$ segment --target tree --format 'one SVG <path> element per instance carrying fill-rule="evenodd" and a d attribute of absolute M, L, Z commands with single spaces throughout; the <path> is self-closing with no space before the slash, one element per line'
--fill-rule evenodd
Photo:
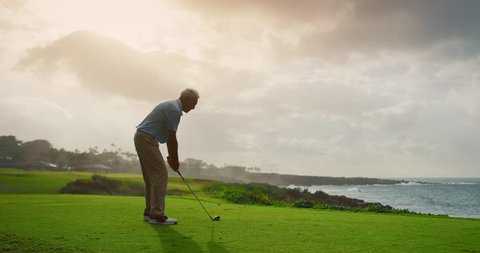
<path fill-rule="evenodd" d="M 68 157 L 69 152 L 64 149 L 63 148 L 59 150 L 52 148 L 50 151 L 50 158 L 52 163 L 54 163 L 63 168 L 63 167 L 67 167 L 70 165 L 69 156 Z"/>
<path fill-rule="evenodd" d="M 47 140 L 33 140 L 35 141 L 26 142 L 21 145 L 22 156 L 23 160 L 26 164 L 31 164 L 40 160 L 44 159 L 48 159 L 50 148 L 51 150 L 52 146 Z"/>
<path fill-rule="evenodd" d="M 185 167 L 187 167 L 193 169 L 201 169 L 205 168 L 207 164 L 201 160 L 198 159 L 188 158 L 184 160 L 183 165 Z"/>
<path fill-rule="evenodd" d="M 15 136 L 0 136 L 0 160 L 18 160 L 20 155 L 21 149 L 22 141 L 17 140 Z"/>

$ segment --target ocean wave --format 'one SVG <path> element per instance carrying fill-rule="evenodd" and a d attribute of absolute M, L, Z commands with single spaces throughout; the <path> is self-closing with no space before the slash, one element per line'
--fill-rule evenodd
<path fill-rule="evenodd" d="M 402 182 L 398 184 L 395 185 L 406 186 L 416 186 L 421 185 L 425 185 L 427 184 L 423 183 L 412 181 L 408 181 L 410 182 Z"/>
<path fill-rule="evenodd" d="M 339 193 L 350 192 L 362 192 L 361 189 L 360 189 L 356 187 L 353 187 L 345 189 L 331 188 L 322 188 L 316 189 L 331 194 Z"/>
<path fill-rule="evenodd" d="M 445 184 L 452 185 L 475 185 L 478 183 L 472 182 L 449 182 Z"/>
<path fill-rule="evenodd" d="M 353 192 L 361 192 L 361 190 L 360 189 L 356 187 L 352 187 L 352 188 L 347 189 L 344 191 Z"/>

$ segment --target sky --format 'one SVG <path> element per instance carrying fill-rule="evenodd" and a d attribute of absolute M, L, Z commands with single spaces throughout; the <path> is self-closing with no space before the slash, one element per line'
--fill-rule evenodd
<path fill-rule="evenodd" d="M 480 177 L 480 1 L 446 0 L 403 1 L 367 0 L 263 0 L 194 0 L 136 1 L 0 0 L 0 135 L 14 135 L 22 141 L 46 139 L 56 148 L 86 151 L 91 147 L 110 148 L 112 143 L 124 151 L 134 152 L 133 139 L 135 128 L 158 103 L 177 98 L 184 88 L 193 88 L 199 91 L 200 99 L 195 110 L 183 114 L 178 131 L 180 159 L 195 158 L 217 166 L 230 165 L 258 167 L 264 172 L 321 176 L 404 177 Z M 160 150 L 166 155 L 164 144 Z"/>

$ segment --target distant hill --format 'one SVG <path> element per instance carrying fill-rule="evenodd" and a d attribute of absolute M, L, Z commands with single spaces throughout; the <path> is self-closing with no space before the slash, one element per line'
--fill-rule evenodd
<path fill-rule="evenodd" d="M 356 177 L 349 178 L 347 177 L 335 177 L 313 176 L 289 175 L 284 174 L 268 173 L 249 173 L 248 177 L 247 182 L 253 182 L 266 183 L 281 186 L 295 185 L 300 186 L 325 185 L 357 185 L 380 184 L 398 184 L 404 181 L 395 180 L 374 178 Z"/>
<path fill-rule="evenodd" d="M 182 174 L 191 178 L 213 180 L 232 183 L 265 183 L 278 186 L 287 186 L 292 185 L 301 186 L 324 185 L 357 185 L 380 184 L 396 184 L 406 182 L 402 180 L 396 180 L 375 178 L 355 177 L 336 177 L 316 176 L 294 175 L 272 173 L 250 172 L 253 171 L 258 171 L 258 168 L 248 168 L 240 166 L 225 166 L 219 168 L 211 165 L 207 165 L 199 160 L 189 158 L 182 162 L 181 167 Z"/>

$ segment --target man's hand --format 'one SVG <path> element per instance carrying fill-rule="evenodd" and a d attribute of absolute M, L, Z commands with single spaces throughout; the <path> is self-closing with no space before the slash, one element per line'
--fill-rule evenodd
<path fill-rule="evenodd" d="M 167 157 L 167 161 L 172 170 L 175 170 L 173 171 L 178 172 L 179 168 L 179 161 L 175 159 L 171 159 L 170 157 Z"/>

